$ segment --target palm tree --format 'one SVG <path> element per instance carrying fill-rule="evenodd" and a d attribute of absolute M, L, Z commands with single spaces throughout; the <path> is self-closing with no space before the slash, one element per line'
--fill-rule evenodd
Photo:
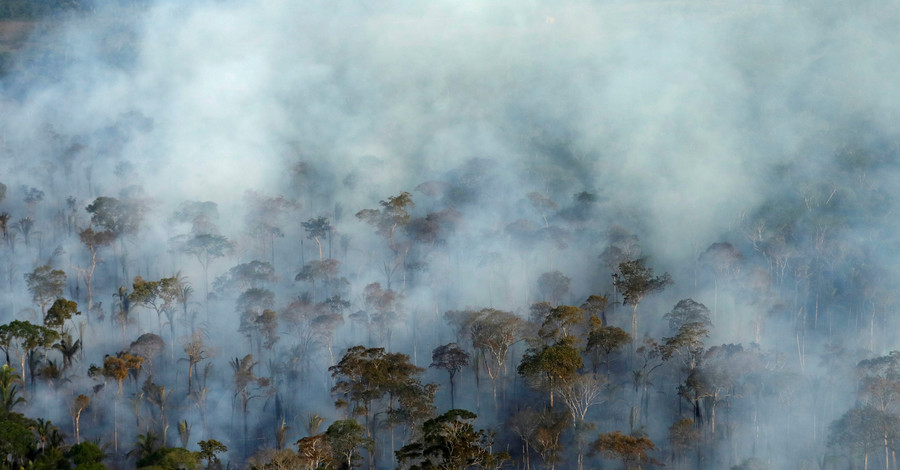
<path fill-rule="evenodd" d="M 206 347 L 203 342 L 203 336 L 199 333 L 194 333 L 189 341 L 186 342 L 183 347 L 187 357 L 187 362 L 189 363 L 188 384 L 187 394 L 190 395 L 192 391 L 192 380 L 195 367 L 198 363 L 208 358 Z"/>
<path fill-rule="evenodd" d="M 19 375 L 15 373 L 14 369 L 8 365 L 3 365 L 0 369 L 0 404 L 7 413 L 12 411 L 13 408 L 20 403 L 24 403 L 25 399 L 17 395 L 19 394 L 17 384 L 21 383 L 21 379 Z"/>
<path fill-rule="evenodd" d="M 166 415 L 166 407 L 171 396 L 172 392 L 164 386 L 158 385 L 149 380 L 142 387 L 148 401 L 159 409 L 159 414 L 157 422 L 160 428 L 162 436 L 162 444 L 167 446 L 167 431 L 169 426 Z"/>
<path fill-rule="evenodd" d="M 48 440 L 53 441 L 52 436 L 54 431 L 58 432 L 56 426 L 49 420 L 45 420 L 39 417 L 36 421 L 33 429 L 37 434 L 40 440 L 40 447 L 42 455 L 46 450 Z"/>
<path fill-rule="evenodd" d="M 147 431 L 146 433 L 138 435 L 133 449 L 125 454 L 129 457 L 133 456 L 138 460 L 151 454 L 158 449 L 157 440 L 158 442 L 158 437 L 151 431 Z"/>
<path fill-rule="evenodd" d="M 270 385 L 268 378 L 255 376 L 252 369 L 259 363 L 254 360 L 252 355 L 248 354 L 244 358 L 240 359 L 236 357 L 230 362 L 234 372 L 235 398 L 240 397 L 241 408 L 243 420 L 244 442 L 243 448 L 245 456 L 248 454 L 247 439 L 248 432 L 247 425 L 248 406 L 251 399 L 261 396 L 262 390 Z M 251 384 L 255 384 L 255 391 L 249 388 Z"/>
<path fill-rule="evenodd" d="M 53 345 L 52 347 L 61 353 L 63 358 L 63 370 L 65 370 L 72 365 L 75 356 L 81 348 L 81 340 L 74 340 L 68 330 L 63 333 L 63 334 L 59 342 Z"/>

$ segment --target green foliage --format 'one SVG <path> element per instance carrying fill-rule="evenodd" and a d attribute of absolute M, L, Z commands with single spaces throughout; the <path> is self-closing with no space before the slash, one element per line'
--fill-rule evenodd
<path fill-rule="evenodd" d="M 133 291 L 128 295 L 130 302 L 140 305 L 158 312 L 161 312 L 171 307 L 175 300 L 177 289 L 178 279 L 175 277 L 163 278 L 158 281 L 146 281 L 142 277 L 138 276 L 133 279 Z"/>
<path fill-rule="evenodd" d="M 0 456 L 5 456 L 4 460 L 8 463 L 9 468 L 18 468 L 26 462 L 31 451 L 37 448 L 38 442 L 32 430 L 37 424 L 35 421 L 30 419 L 19 413 L 4 412 L 0 414 Z"/>
<path fill-rule="evenodd" d="M 692 323 L 696 323 L 708 327 L 712 326 L 709 309 L 703 304 L 690 298 L 681 300 L 675 306 L 672 311 L 664 315 L 664 319 L 669 322 L 669 326 L 672 331 L 678 331 L 684 325 Z"/>
<path fill-rule="evenodd" d="M 53 345 L 53 349 L 57 350 L 63 357 L 63 370 L 67 369 L 72 366 L 72 361 L 81 349 L 81 339 L 73 339 L 71 334 L 67 331 L 59 337 L 59 342 Z"/>
<path fill-rule="evenodd" d="M 550 309 L 547 315 L 543 320 L 538 333 L 539 338 L 545 342 L 556 341 L 574 337 L 576 328 L 584 324 L 585 320 L 584 315 L 584 311 L 580 308 L 572 306 L 561 305 Z"/>
<path fill-rule="evenodd" d="M 268 262 L 255 260 L 248 263 L 244 263 L 234 266 L 225 274 L 217 278 L 213 285 L 215 289 L 223 292 L 232 291 L 243 291 L 249 288 L 257 288 L 265 284 L 276 282 L 279 278 L 275 271 L 274 267 Z"/>
<path fill-rule="evenodd" d="M 207 268 L 210 262 L 214 260 L 228 255 L 234 251 L 234 244 L 225 237 L 217 234 L 201 233 L 192 236 L 186 239 L 180 239 L 176 240 L 177 248 L 184 253 L 195 256 L 204 268 Z"/>
<path fill-rule="evenodd" d="M 249 312 L 260 314 L 265 310 L 274 308 L 275 301 L 274 294 L 271 290 L 260 288 L 250 288 L 241 294 L 238 298 L 236 304 L 236 311 L 240 313 Z"/>
<path fill-rule="evenodd" d="M 320 216 L 301 223 L 302 226 L 307 234 L 307 238 L 311 240 L 315 240 L 319 247 L 320 255 L 321 258 L 321 243 L 319 239 L 329 234 L 332 229 L 332 227 L 327 217 L 322 217 Z"/>
<path fill-rule="evenodd" d="M 199 452 L 199 458 L 207 461 L 206 468 L 208 470 L 212 470 L 221 467 L 221 462 L 216 454 L 227 452 L 228 450 L 227 446 L 214 439 L 208 439 L 210 440 L 199 441 L 198 444 L 201 450 Z"/>
<path fill-rule="evenodd" d="M 491 469 L 500 467 L 503 461 L 510 459 L 506 452 L 494 453 L 490 451 L 493 444 L 493 436 L 483 430 L 475 430 L 473 423 L 477 416 L 468 410 L 454 409 L 423 423 L 420 438 L 395 452 L 401 468 L 412 470 L 463 469 Z"/>
<path fill-rule="evenodd" d="M 138 460 L 135 466 L 139 469 L 170 470 L 199 470 L 201 467 L 199 454 L 182 448 L 161 447 L 151 452 Z"/>
<path fill-rule="evenodd" d="M 144 205 L 136 201 L 128 200 L 121 200 L 110 197 L 99 197 L 86 207 L 86 211 L 91 214 L 91 221 L 93 225 L 100 227 L 117 237 L 133 234 L 137 232 L 147 209 Z"/>
<path fill-rule="evenodd" d="M 663 360 L 668 360 L 676 356 L 680 358 L 685 365 L 689 370 L 693 370 L 697 365 L 700 360 L 704 350 L 704 344 L 703 340 L 708 336 L 708 329 L 705 324 L 698 322 L 692 322 L 680 325 L 677 336 L 663 338 L 663 344 L 660 348 Z"/>
<path fill-rule="evenodd" d="M 484 364 L 490 376 L 494 378 L 499 374 L 507 358 L 508 351 L 514 342 L 518 340 L 522 325 L 521 319 L 513 313 L 489 308 L 477 312 L 470 323 L 469 330 L 473 346 L 481 351 Z"/>
<path fill-rule="evenodd" d="M 333 459 L 336 465 L 346 469 L 353 469 L 360 455 L 361 449 L 365 449 L 370 452 L 374 452 L 374 441 L 366 436 L 365 429 L 355 420 L 349 419 L 335 421 L 324 434 L 333 453 Z"/>
<path fill-rule="evenodd" d="M 4 412 L 8 413 L 12 411 L 14 407 L 21 403 L 25 402 L 24 398 L 18 396 L 18 389 L 17 384 L 21 383 L 21 377 L 17 374 L 13 368 L 5 363 L 0 369 L 0 404 Z"/>
<path fill-rule="evenodd" d="M 79 238 L 84 245 L 92 252 L 98 247 L 111 245 L 117 235 L 109 231 L 95 231 L 91 228 L 87 228 L 80 232 L 79 233 Z"/>
<path fill-rule="evenodd" d="M 106 455 L 95 442 L 84 442 L 72 446 L 66 455 L 75 465 L 74 470 L 105 470 L 106 466 L 102 462 Z"/>
<path fill-rule="evenodd" d="M 40 349 L 48 349 L 60 337 L 58 332 L 45 326 L 32 324 L 26 321 L 14 320 L 8 324 L 0 325 L 0 348 L 6 352 L 8 358 L 11 350 L 19 362 L 23 386 L 24 390 L 25 368 L 26 358 L 33 356 Z"/>
<path fill-rule="evenodd" d="M 24 274 L 28 288 L 32 295 L 34 303 L 40 306 L 42 313 L 46 313 L 46 305 L 52 300 L 61 297 L 66 283 L 66 275 L 65 271 L 52 269 L 49 265 L 36 267 L 31 273 Z"/>
<path fill-rule="evenodd" d="M 536 348 L 529 348 L 524 355 L 517 370 L 519 374 L 526 378 L 535 386 L 542 389 L 552 389 L 556 382 L 565 380 L 574 376 L 583 365 L 580 353 L 573 345 L 573 339 L 568 337 L 556 343 Z"/>
<path fill-rule="evenodd" d="M 398 395 L 405 388 L 417 382 L 415 378 L 425 370 L 410 363 L 409 356 L 399 353 L 385 353 L 384 348 L 366 348 L 362 346 L 356 346 L 349 349 L 338 364 L 329 368 L 336 382 L 331 391 L 352 405 L 352 414 L 368 418 L 371 414 L 373 402 L 387 394 Z"/>
<path fill-rule="evenodd" d="M 448 372 L 451 386 L 451 408 L 455 408 L 455 387 L 454 378 L 461 368 L 469 364 L 469 354 L 461 348 L 455 343 L 450 343 L 445 345 L 439 346 L 433 350 L 432 355 L 433 362 L 430 367 L 443 369 Z"/>
<path fill-rule="evenodd" d="M 60 297 L 55 300 L 53 304 L 48 310 L 44 318 L 44 326 L 58 329 L 61 333 L 66 321 L 72 318 L 73 315 L 80 315 L 77 304 L 75 301 L 68 300 Z"/>
<path fill-rule="evenodd" d="M 618 271 L 616 279 L 616 287 L 623 294 L 624 304 L 635 306 L 640 303 L 644 296 L 651 293 L 662 290 L 672 282 L 670 275 L 665 273 L 661 276 L 654 276 L 653 269 L 649 267 L 645 266 L 646 261 L 645 257 L 633 260 L 628 260 L 621 262 L 618 266 Z"/>
<path fill-rule="evenodd" d="M 381 210 L 373 209 L 366 209 L 359 211 L 356 215 L 357 218 L 373 226 L 378 234 L 386 239 L 388 239 L 392 249 L 395 249 L 394 242 L 395 233 L 397 228 L 406 226 L 410 220 L 410 215 L 407 209 L 414 206 L 411 194 L 404 191 L 398 195 L 390 197 L 386 200 L 380 201 Z"/>
<path fill-rule="evenodd" d="M 597 350 L 602 351 L 607 356 L 613 352 L 619 350 L 631 341 L 631 335 L 626 331 L 618 327 L 612 326 L 597 326 L 590 331 L 588 338 L 587 350 Z"/>

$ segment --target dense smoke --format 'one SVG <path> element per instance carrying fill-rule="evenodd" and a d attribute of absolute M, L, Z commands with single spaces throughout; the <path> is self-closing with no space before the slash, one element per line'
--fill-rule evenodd
<path fill-rule="evenodd" d="M 188 449 L 201 439 L 219 439 L 231 449 L 226 459 L 240 467 L 255 451 L 275 447 L 272 428 L 279 420 L 292 428 L 286 447 L 307 434 L 303 422 L 310 412 L 326 417 L 321 432 L 346 412 L 335 408 L 330 368 L 355 344 L 408 354 L 419 367 L 429 366 L 433 348 L 459 339 L 445 312 L 493 308 L 531 319 L 536 302 L 580 306 L 593 294 L 610 298 L 604 318 L 629 332 L 632 310 L 612 283 L 622 261 L 640 259 L 675 282 L 640 300 L 635 345 L 676 335 L 666 315 L 684 298 L 708 307 L 711 322 L 701 350 L 738 343 L 756 363 L 726 362 L 732 370 L 759 370 L 761 385 L 703 401 L 703 416 L 718 408 L 725 431 L 697 421 L 696 454 L 681 455 L 670 427 L 694 405 L 678 391 L 690 369 L 667 357 L 652 382 L 633 381 L 642 359 L 629 345 L 617 354 L 606 402 L 592 409 L 596 435 L 616 430 L 647 436 L 657 444 L 655 458 L 677 468 L 730 468 L 755 457 L 771 468 L 835 468 L 859 460 L 855 448 L 834 442 L 839 417 L 870 400 L 858 387 L 859 362 L 895 351 L 897 258 L 898 92 L 895 67 L 900 54 L 899 7 L 888 2 L 521 1 L 159 1 L 79 2 L 35 22 L 30 36 L 0 58 L 0 178 L 6 189 L 0 212 L 9 215 L 0 250 L 0 324 L 19 319 L 41 324 L 43 308 L 29 290 L 27 275 L 44 264 L 67 273 L 63 297 L 79 302 L 85 350 L 57 384 L 43 376 L 18 412 L 50 418 L 71 435 L 70 402 L 79 393 L 95 397 L 87 438 L 116 443 L 109 462 L 122 465 L 138 434 L 167 418 L 171 446 L 176 446 L 175 422 L 196 423 Z M 504 431 L 511 416 L 546 397 L 515 372 L 537 323 L 511 347 L 498 406 L 485 371 L 469 367 L 460 372 L 455 404 L 479 412 L 478 427 L 497 430 L 496 445 L 510 452 L 517 469 L 527 465 L 517 435 Z M 117 384 L 87 370 L 128 347 L 144 333 L 157 333 L 166 345 L 124 393 L 136 397 L 148 379 L 174 390 L 168 418 L 139 411 L 136 428 L 127 400 L 115 400 Z M 91 207 L 102 197 L 119 200 L 135 222 L 100 248 L 88 312 L 89 251 L 79 233 L 104 228 Z M 135 301 L 129 322 L 122 322 L 122 293 L 176 274 L 192 287 L 193 297 L 163 311 Z M 348 302 L 329 342 L 290 329 L 285 320 L 303 303 L 323 304 L 333 295 Z M 197 331 L 207 344 L 211 374 L 191 371 L 207 393 L 203 407 L 189 395 L 184 345 Z M 234 387 L 241 357 L 257 357 L 258 395 L 249 401 L 249 424 L 241 421 L 241 393 Z M 207 259 L 185 247 L 197 235 L 223 237 L 229 246 Z M 451 407 L 445 372 L 431 368 L 422 379 L 441 384 L 435 404 L 439 415 Z M 555 465 L 576 469 L 574 430 Z M 891 463 L 886 436 L 872 448 L 881 465 Z M 277 312 L 279 324 L 266 333 L 264 310 Z M 393 468 L 390 451 L 379 450 L 378 468 Z M 596 452 L 585 466 L 614 465 Z M 325 218 L 330 228 L 315 236 L 315 219 Z M 331 273 L 314 263 L 335 260 Z M 241 274 L 252 263 L 265 273 Z"/>

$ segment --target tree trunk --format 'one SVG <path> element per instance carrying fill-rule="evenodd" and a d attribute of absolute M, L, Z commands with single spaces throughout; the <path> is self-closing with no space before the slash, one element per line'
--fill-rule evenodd
<path fill-rule="evenodd" d="M 637 306 L 636 302 L 633 307 L 632 326 L 632 352 L 636 351 L 637 333 L 637 312 L 636 314 Z"/>
<path fill-rule="evenodd" d="M 89 315 L 92 310 L 93 303 L 92 301 L 93 297 L 92 294 L 92 282 L 95 269 L 96 265 L 96 254 L 94 250 L 91 250 L 91 267 L 88 273 L 87 278 L 88 302 L 87 314 Z"/>
<path fill-rule="evenodd" d="M 80 444 L 80 418 L 81 410 L 79 410 L 75 417 L 75 418 L 76 442 L 78 444 Z"/>
<path fill-rule="evenodd" d="M 190 361 L 190 357 L 189 359 L 189 366 L 188 385 L 187 396 L 191 396 L 190 395 L 192 388 L 192 374 L 194 366 L 194 362 Z"/>
<path fill-rule="evenodd" d="M 454 378 L 454 374 L 450 374 L 450 382 L 451 404 L 451 409 L 455 409 L 455 391 Z"/>

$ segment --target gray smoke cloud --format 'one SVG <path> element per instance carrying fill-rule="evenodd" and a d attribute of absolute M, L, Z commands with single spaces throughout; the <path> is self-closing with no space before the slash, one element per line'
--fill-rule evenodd
<path fill-rule="evenodd" d="M 188 257 L 158 257 L 181 228 L 171 222 L 171 215 L 185 199 L 218 203 L 221 233 L 243 243 L 236 256 L 213 263 L 210 281 L 238 262 L 272 258 L 283 275 L 276 288 L 281 308 L 299 294 L 293 279 L 303 260 L 316 259 L 311 240 L 299 255 L 300 221 L 324 214 L 347 239 L 341 265 L 357 307 L 366 283 L 385 282 L 384 243 L 352 215 L 404 190 L 412 192 L 418 216 L 452 206 L 463 220 L 439 254 L 421 256 L 426 267 L 407 296 L 409 313 L 424 317 L 436 342 L 454 339 L 432 310 L 493 306 L 526 314 L 530 303 L 541 298 L 535 283 L 541 273 L 558 269 L 574 280 L 565 301 L 576 305 L 590 294 L 610 292 L 609 274 L 600 261 L 609 227 L 620 225 L 639 236 L 642 253 L 678 281 L 663 297 L 647 300 L 648 326 L 684 296 L 719 305 L 714 341 L 750 343 L 756 339 L 752 324 L 761 307 L 736 289 L 715 291 L 697 274 L 696 259 L 712 243 L 728 240 L 749 250 L 755 233 L 774 228 L 779 201 L 812 200 L 810 195 L 847 174 L 882 195 L 877 226 L 854 224 L 827 233 L 848 249 L 875 252 L 895 244 L 896 185 L 897 111 L 898 6 L 888 2 L 726 1 L 352 1 L 162 1 L 105 6 L 44 23 L 0 82 L 0 179 L 10 187 L 3 208 L 17 216 L 59 213 L 67 196 L 78 196 L 79 226 L 89 223 L 83 207 L 97 196 L 139 195 L 150 209 L 139 239 L 131 247 L 130 273 L 159 278 L 181 269 L 198 284 L 204 273 Z M 508 226 L 524 218 L 532 232 L 562 223 L 528 201 L 528 193 L 541 192 L 561 209 L 574 205 L 573 194 L 587 192 L 597 196 L 589 222 L 568 224 L 565 247 L 547 241 L 521 245 Z M 283 215 L 286 237 L 268 251 L 255 246 L 246 231 L 247 191 L 296 199 L 301 208 Z M 54 246 L 43 246 L 6 257 L 9 282 L 24 292 L 21 274 L 46 261 Z M 762 346 L 793 351 L 800 339 L 778 319 L 766 331 Z M 223 339 L 232 336 L 239 320 L 223 300 L 226 321 L 208 327 Z M 874 268 L 889 289 L 897 255 L 886 251 Z M 877 355 L 898 347 L 896 341 L 870 330 L 865 340 Z M 45 190 L 47 198 L 34 209 L 22 200 L 28 186 Z M 859 156 L 877 170 L 859 174 L 841 165 Z M 428 194 L 415 188 L 428 180 L 448 185 L 452 190 Z M 70 264 L 81 263 L 78 243 L 63 242 Z M 335 344 L 348 347 L 359 340 L 359 332 L 345 332 Z M 30 303 L 28 297 L 10 295 L 13 314 Z M 867 334 L 862 326 L 847 335 L 849 342 Z M 215 399 L 225 410 L 229 404 L 226 392 Z M 839 192 L 834 201 L 849 201 L 855 195 Z M 896 319 L 884 314 L 883 326 L 896 326 Z M 835 411 L 817 425 L 822 434 Z M 297 162 L 307 163 L 308 173 L 295 172 Z"/>

